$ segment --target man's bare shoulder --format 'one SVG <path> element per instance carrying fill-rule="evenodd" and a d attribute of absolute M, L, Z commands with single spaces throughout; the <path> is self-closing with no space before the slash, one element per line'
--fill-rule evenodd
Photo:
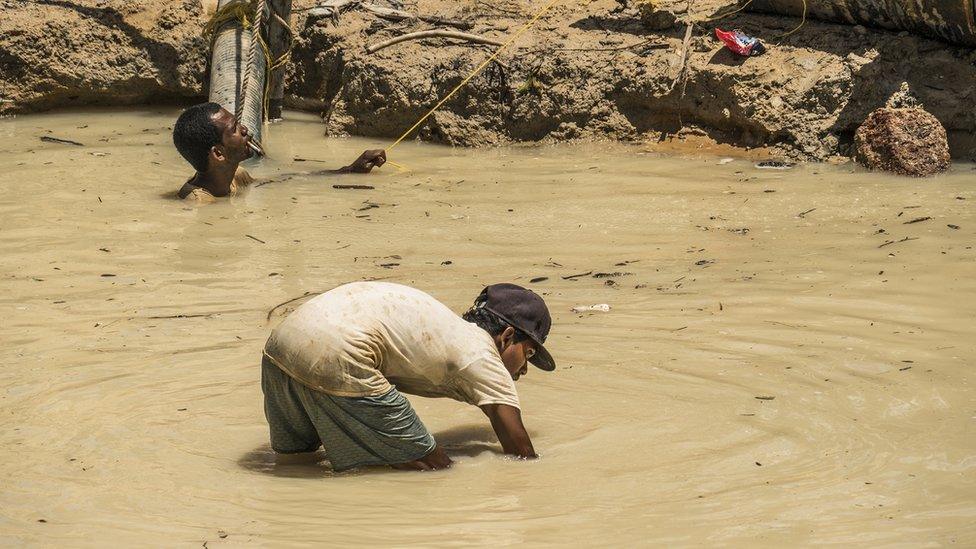
<path fill-rule="evenodd" d="M 206 204 L 215 203 L 218 199 L 204 189 L 200 188 L 194 188 L 187 193 L 182 199 L 197 204 Z"/>
<path fill-rule="evenodd" d="M 176 193 L 175 198 L 197 204 L 208 204 L 217 202 L 218 198 L 205 188 L 196 184 L 197 177 L 193 176 L 186 181 L 183 185 Z M 228 197 L 237 196 L 241 194 L 254 183 L 254 178 L 245 170 L 239 167 L 236 172 L 230 186 Z"/>
<path fill-rule="evenodd" d="M 232 185 L 232 195 L 234 191 L 240 191 L 249 187 L 254 184 L 254 179 L 243 167 L 238 167 L 235 173 Z"/>
<path fill-rule="evenodd" d="M 194 184 L 195 178 L 189 178 L 176 194 L 176 198 L 185 201 L 193 203 L 202 204 L 212 203 L 217 200 L 212 194 L 205 189 Z"/>

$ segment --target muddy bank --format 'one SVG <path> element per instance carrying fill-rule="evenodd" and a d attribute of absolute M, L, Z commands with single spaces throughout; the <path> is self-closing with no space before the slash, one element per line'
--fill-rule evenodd
<path fill-rule="evenodd" d="M 912 94 L 945 126 L 954 158 L 976 158 L 976 50 L 900 33 L 810 21 L 790 37 L 778 39 L 800 21 L 786 17 L 741 13 L 720 21 L 707 21 L 723 5 L 720 1 L 660 3 L 679 17 L 675 26 L 653 31 L 640 22 L 636 9 L 612 0 L 599 0 L 583 5 L 569 3 L 555 7 L 525 36 L 452 99 L 418 132 L 422 139 L 456 145 L 486 145 L 517 141 L 603 139 L 660 141 L 684 135 L 740 147 L 766 147 L 773 153 L 812 161 L 850 155 L 854 131 L 864 118 L 907 82 Z M 27 112 L 71 105 L 193 101 L 203 96 L 207 43 L 199 33 L 208 15 L 198 0 L 175 1 L 161 11 L 148 1 L 43 0 L 36 2 L 6 0 L 0 28 L 0 112 Z M 335 17 L 314 16 L 315 0 L 296 0 L 293 26 L 298 35 L 285 98 L 290 106 L 322 113 L 329 134 L 396 137 L 485 58 L 491 47 L 438 39 L 402 43 L 369 55 L 364 47 L 402 33 L 431 28 L 429 22 L 388 22 L 362 10 L 347 10 Z M 501 40 L 519 27 L 538 2 L 420 0 L 410 10 L 470 22 L 469 32 Z M 716 25 L 742 30 L 765 39 L 769 51 L 761 57 L 739 58 L 722 49 L 710 33 Z M 686 81 L 678 81 L 686 20 L 698 22 L 687 56 Z"/>

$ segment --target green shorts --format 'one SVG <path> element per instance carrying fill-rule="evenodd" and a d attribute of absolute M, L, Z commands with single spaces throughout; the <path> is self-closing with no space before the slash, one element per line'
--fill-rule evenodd
<path fill-rule="evenodd" d="M 262 384 L 265 413 L 270 429 L 271 447 L 276 452 L 285 454 L 316 451 L 322 445 L 334 471 L 341 471 L 366 465 L 395 464 L 417 460 L 429 454 L 435 447 L 434 439 L 417 415 L 406 398 L 395 389 L 376 397 L 338 397 L 308 388 L 285 373 L 265 356 L 262 361 Z"/>

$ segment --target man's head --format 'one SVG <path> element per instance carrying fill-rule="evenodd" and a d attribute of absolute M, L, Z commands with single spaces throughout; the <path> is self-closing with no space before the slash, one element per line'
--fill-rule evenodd
<path fill-rule="evenodd" d="M 489 286 L 484 289 L 475 301 L 474 306 L 461 317 L 465 320 L 474 323 L 486 331 L 493 339 L 505 366 L 514 380 L 527 373 L 527 362 L 531 362 L 542 370 L 551 371 L 556 368 L 552 357 L 543 345 L 551 327 L 551 319 L 548 309 L 541 297 L 529 290 L 513 284 L 504 283 Z"/>
<path fill-rule="evenodd" d="M 182 113 L 174 126 L 173 137 L 174 144 L 182 156 L 199 172 L 203 173 L 215 167 L 225 165 L 234 167 L 251 156 L 252 152 L 248 146 L 249 137 L 247 128 L 238 122 L 232 114 L 218 104 L 211 102 L 191 106 Z"/>

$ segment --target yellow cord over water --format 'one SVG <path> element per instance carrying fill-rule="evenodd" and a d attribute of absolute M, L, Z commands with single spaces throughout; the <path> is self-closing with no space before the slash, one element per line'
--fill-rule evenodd
<path fill-rule="evenodd" d="M 407 130 L 386 149 L 391 150 L 407 137 L 469 81 L 483 69 L 520 36 L 527 30 L 533 26 L 539 18 L 560 0 L 550 0 L 546 5 L 535 14 L 531 20 L 524 25 L 517 31 L 490 56 L 467 76 L 453 89 L 413 125 Z"/>

